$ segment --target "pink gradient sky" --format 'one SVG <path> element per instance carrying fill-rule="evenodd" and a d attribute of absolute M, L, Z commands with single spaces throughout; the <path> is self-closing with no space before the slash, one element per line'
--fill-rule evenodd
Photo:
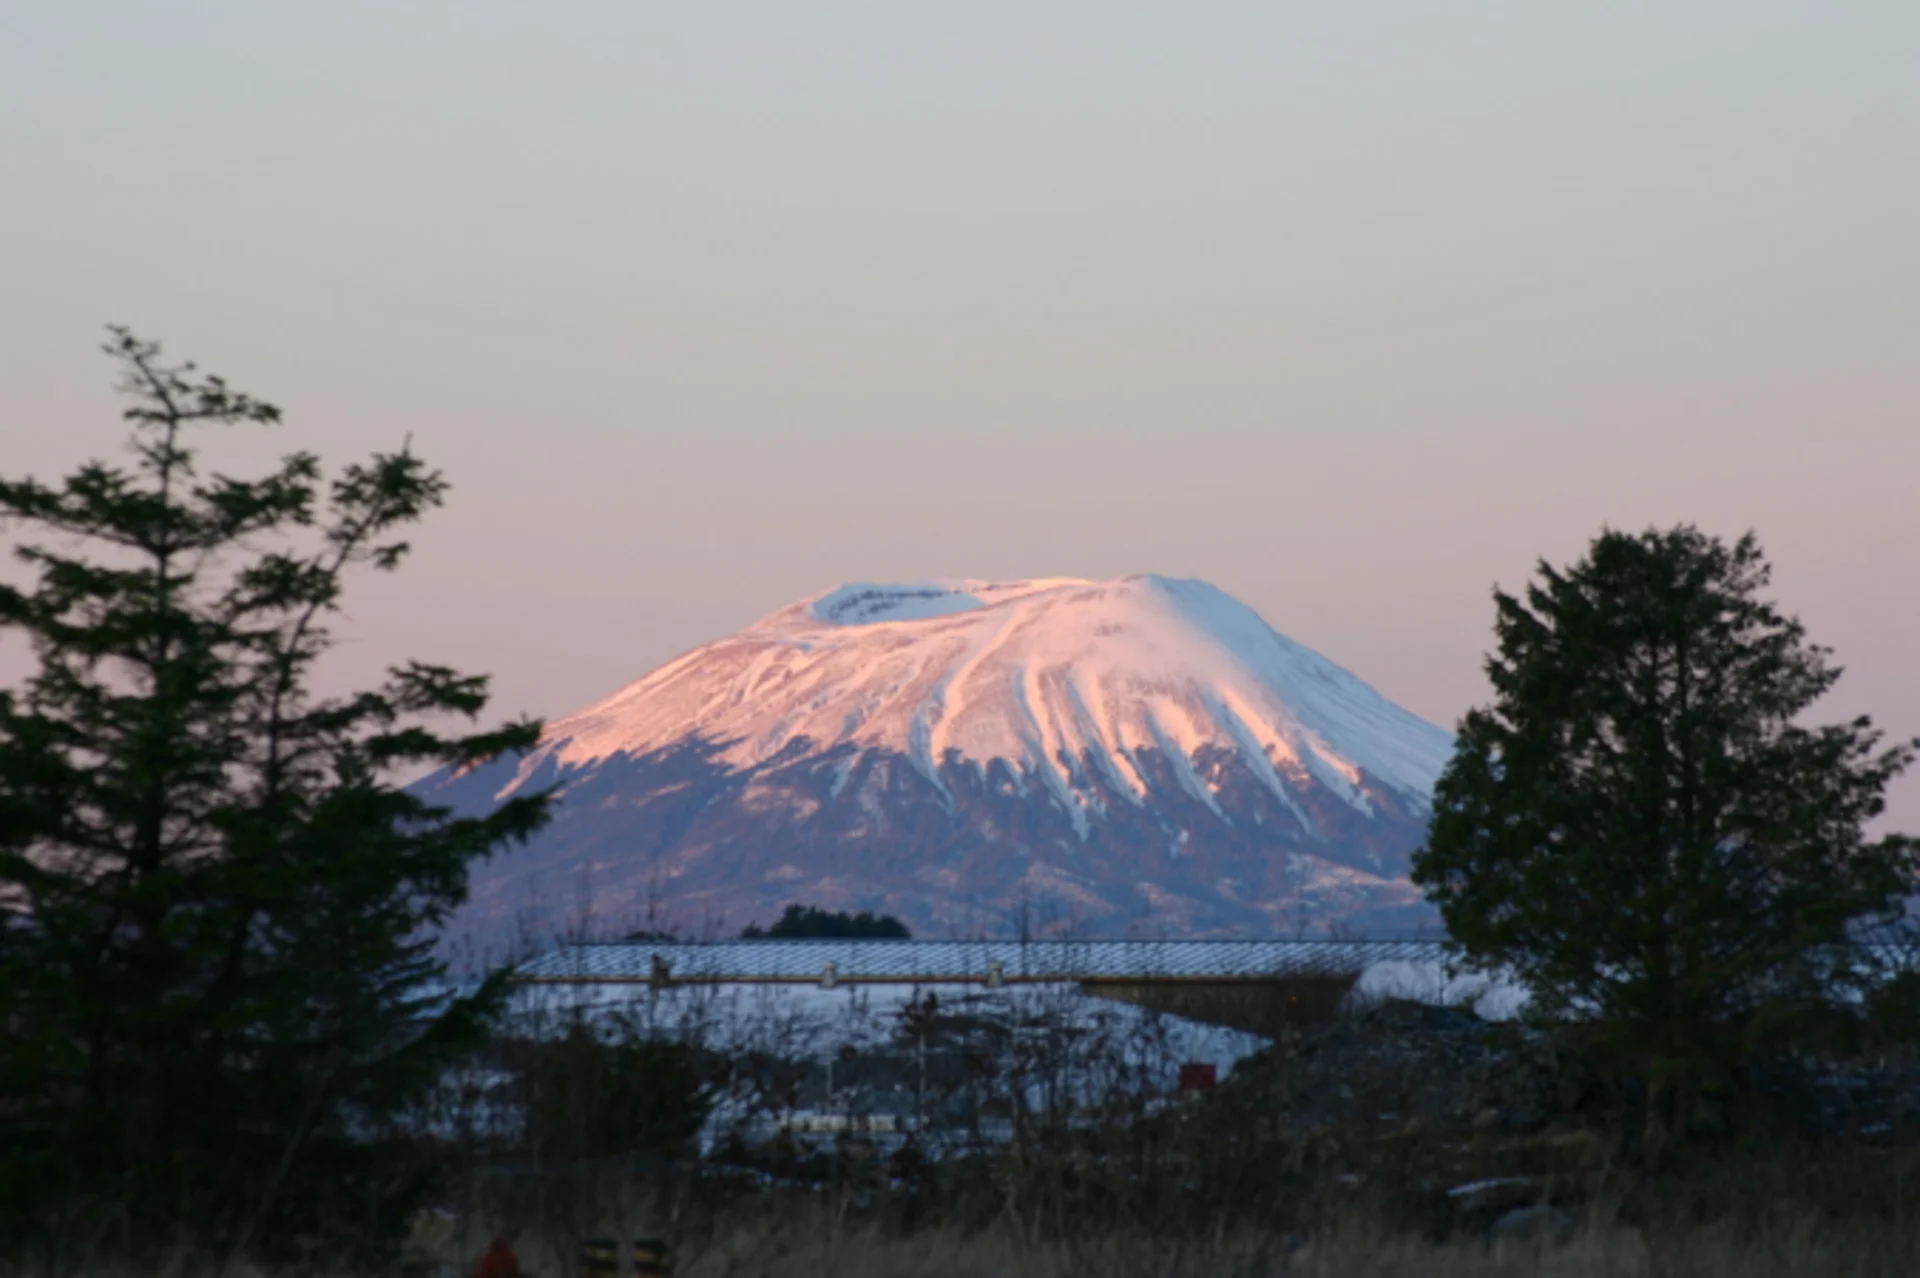
<path fill-rule="evenodd" d="M 410 435 L 457 483 L 406 572 L 357 594 L 340 679 L 414 654 L 495 672 L 500 708 L 558 715 L 797 597 L 849 580 L 1164 572 L 1210 579 L 1412 709 L 1448 725 L 1481 692 L 1491 584 L 1520 585 L 1537 556 L 1566 560 L 1599 528 L 1691 520 L 1722 534 L 1758 529 L 1777 566 L 1776 593 L 1850 669 L 1829 709 L 1920 734 L 1920 83 L 1920 5 L 1857 2 L 1144 5 L 656 5 L 604 2 L 271 5 L 193 0 L 177 5 L 20 5 L 0 17 L 0 471 L 51 474 L 117 445 L 99 325 L 127 321 L 290 410 L 278 440 L 343 460 Z M 1920 829 L 1920 777 L 1897 791 L 1894 819 Z"/>

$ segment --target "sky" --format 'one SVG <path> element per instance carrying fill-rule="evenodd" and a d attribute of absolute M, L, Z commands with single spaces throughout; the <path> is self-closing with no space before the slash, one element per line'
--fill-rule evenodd
<path fill-rule="evenodd" d="M 209 457 L 238 470 L 297 446 L 342 463 L 409 438 L 455 485 L 402 573 L 355 588 L 333 677 L 348 682 L 411 656 L 493 673 L 499 710 L 558 716 L 798 598 L 847 582 L 1152 572 L 1206 578 L 1417 712 L 1448 726 L 1483 694 L 1493 589 L 1577 556 L 1599 529 L 1692 521 L 1719 535 L 1756 530 L 1775 565 L 1774 593 L 1849 670 L 1824 708 L 1920 736 L 1920 75 L 1920 7 L 1909 0 L 1558 0 L 1199 3 L 643 3 L 638 0 L 331 0 L 326 4 L 24 0 L 0 6 L 0 473 L 51 476 L 120 446 L 101 325 L 123 322 L 287 409 L 271 439 L 209 439 Z M 1892 818 L 1920 829 L 1920 776 L 1896 789 Z M 0 650 L 0 684 L 26 668 L 20 652 Z"/>

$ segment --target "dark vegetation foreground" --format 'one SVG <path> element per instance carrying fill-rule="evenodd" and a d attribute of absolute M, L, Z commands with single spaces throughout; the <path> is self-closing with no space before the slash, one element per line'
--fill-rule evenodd
<path fill-rule="evenodd" d="M 943 1062 L 922 1108 L 952 1117 L 919 1134 L 766 1130 L 809 1087 L 810 1062 L 741 1055 L 639 1055 L 592 1038 L 543 1033 L 541 1047 L 522 1046 L 507 1092 L 547 1098 L 536 1120 L 505 1141 L 438 1144 L 445 1195 L 417 1221 L 408 1256 L 428 1268 L 458 1263 L 503 1222 L 523 1229 L 522 1256 L 548 1273 L 563 1272 L 579 1239 L 644 1235 L 669 1239 L 684 1273 L 1090 1274 L 1904 1274 L 1920 1259 L 1920 1053 L 1898 1049 L 1762 1060 L 1696 1110 L 1657 1169 L 1645 1157 L 1645 1089 L 1593 1032 L 1485 1021 L 1465 1010 L 1394 1001 L 1290 1032 L 1209 1091 L 1176 1095 L 1121 1070 L 1085 1086 L 1085 1056 L 1151 1060 L 1151 1028 L 1105 1042 L 1034 1003 L 1004 1021 L 954 1016 L 930 1032 L 904 1016 L 896 1043 L 839 1062 L 842 1078 L 911 1077 L 925 1039 Z M 697 1112 L 718 1095 L 741 1101 L 701 1154 L 673 1116 L 638 1100 L 678 1090 Z M 645 1088 L 615 1081 L 621 1069 L 655 1080 Z"/>

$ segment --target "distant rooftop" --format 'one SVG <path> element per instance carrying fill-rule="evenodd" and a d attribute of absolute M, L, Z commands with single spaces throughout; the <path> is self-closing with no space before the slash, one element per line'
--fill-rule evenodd
<path fill-rule="evenodd" d="M 1355 975 L 1381 962 L 1436 963 L 1445 957 L 1441 942 L 1398 940 L 1095 940 L 1059 941 L 757 940 L 707 943 L 626 942 L 567 945 L 520 966 L 522 979 L 547 984 L 608 983 L 1007 984 L 1129 979 L 1213 981 L 1283 977 Z"/>

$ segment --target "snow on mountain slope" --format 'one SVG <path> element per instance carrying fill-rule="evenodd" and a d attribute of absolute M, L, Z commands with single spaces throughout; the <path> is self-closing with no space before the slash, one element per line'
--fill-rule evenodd
<path fill-rule="evenodd" d="M 521 761 L 429 784 L 465 803 L 499 799 L 526 785 L 561 784 L 565 796 L 552 832 L 535 842 L 534 861 L 632 882 L 631 862 L 710 913 L 767 912 L 783 898 L 902 908 L 924 927 L 962 897 L 991 909 L 1040 896 L 1083 919 L 1155 919 L 1166 926 L 1219 933 L 1313 912 L 1328 918 L 1415 904 L 1403 872 L 1452 742 L 1449 733 L 1395 706 L 1353 675 L 1278 633 L 1234 598 L 1200 581 L 1138 576 L 1109 581 L 1060 579 L 845 586 L 786 608 L 731 636 L 681 657 L 589 708 L 551 723 L 539 748 Z M 482 899 L 497 886 L 503 870 L 475 884 Z"/>
<path fill-rule="evenodd" d="M 1288 777 L 1313 776 L 1365 812 L 1369 803 L 1356 784 L 1362 771 L 1413 797 L 1428 794 L 1450 748 L 1450 734 L 1395 706 L 1348 672 L 1279 634 L 1238 601 L 1204 582 L 1139 576 L 1108 582 L 1060 580 L 913 586 L 847 586 L 785 609 L 729 638 L 687 655 L 583 711 L 553 723 L 528 775 L 547 757 L 571 769 L 620 753 L 642 755 L 693 734 L 727 745 L 719 757 L 736 768 L 758 765 L 803 739 L 819 750 L 846 743 L 904 753 L 937 785 L 939 767 L 953 756 L 977 764 L 1006 759 L 1076 806 L 1086 801 L 1060 758 L 1090 756 L 1117 788 L 1138 799 L 1148 791 L 1134 758 L 1145 747 L 1190 757 L 1205 744 L 1237 751 L 1284 802 Z M 1195 779 L 1196 798 L 1211 799 Z"/>

